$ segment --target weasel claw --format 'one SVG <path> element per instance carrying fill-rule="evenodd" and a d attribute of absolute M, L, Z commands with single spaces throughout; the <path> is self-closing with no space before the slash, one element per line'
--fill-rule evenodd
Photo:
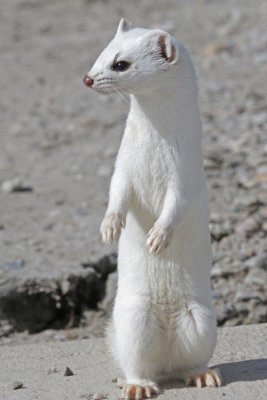
<path fill-rule="evenodd" d="M 221 386 L 222 382 L 220 373 L 218 369 L 210 369 L 206 371 L 206 372 L 192 376 L 188 376 L 185 380 L 185 384 L 186 386 L 193 385 L 200 388 L 205 386 L 210 387 L 217 387 Z"/>

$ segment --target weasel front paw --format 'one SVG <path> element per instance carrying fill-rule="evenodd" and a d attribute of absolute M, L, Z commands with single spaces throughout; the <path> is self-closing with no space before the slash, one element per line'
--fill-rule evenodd
<path fill-rule="evenodd" d="M 106 243 L 110 244 L 113 241 L 118 239 L 120 235 L 121 231 L 121 229 L 125 227 L 125 218 L 119 213 L 109 213 L 111 214 L 106 215 L 103 220 L 100 228 L 100 232 L 102 236 L 102 240 Z"/>
<path fill-rule="evenodd" d="M 158 254 L 167 247 L 169 243 L 173 233 L 172 229 L 168 227 L 163 227 L 159 225 L 155 224 L 154 225 L 148 234 L 147 245 L 149 248 L 149 252 Z"/>
<path fill-rule="evenodd" d="M 220 373 L 218 369 L 210 369 L 203 373 L 192 376 L 186 377 L 185 382 L 186 386 L 192 385 L 196 386 L 200 388 L 205 386 L 212 387 L 217 387 L 221 386 L 222 383 Z"/>

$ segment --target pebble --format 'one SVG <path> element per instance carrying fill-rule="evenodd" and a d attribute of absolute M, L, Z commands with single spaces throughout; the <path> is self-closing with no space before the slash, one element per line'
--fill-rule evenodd
<path fill-rule="evenodd" d="M 93 395 L 93 399 L 96 400 L 101 400 L 106 398 L 106 396 L 104 394 L 100 393 L 94 393 Z"/>
<path fill-rule="evenodd" d="M 259 210 L 260 215 L 261 214 L 263 218 L 267 219 L 267 206 L 263 207 L 262 206 Z"/>
<path fill-rule="evenodd" d="M 2 192 L 6 193 L 19 192 L 30 192 L 33 190 L 32 187 L 28 186 L 24 186 L 21 178 L 20 178 L 17 177 L 10 180 L 4 181 L 1 186 Z"/>
<path fill-rule="evenodd" d="M 208 56 L 212 56 L 217 55 L 223 52 L 229 52 L 231 49 L 231 47 L 232 46 L 221 43 L 210 43 L 203 47 L 202 52 L 204 55 Z"/>
<path fill-rule="evenodd" d="M 23 383 L 19 381 L 15 381 L 15 383 L 14 381 L 12 385 L 13 389 L 14 390 L 21 389 L 23 387 Z"/>
<path fill-rule="evenodd" d="M 203 162 L 204 168 L 204 169 L 209 170 L 217 169 L 220 168 L 220 164 L 215 161 L 216 160 L 210 160 L 212 159 L 205 158 Z"/>
<path fill-rule="evenodd" d="M 70 368 L 68 367 L 66 367 L 64 374 L 64 376 L 73 376 L 74 374 Z"/>
<path fill-rule="evenodd" d="M 209 226 L 210 228 L 211 238 L 214 240 L 219 241 L 224 237 L 229 235 L 231 227 L 230 227 L 228 223 L 222 224 L 212 223 L 211 222 Z"/>
<path fill-rule="evenodd" d="M 249 292 L 243 291 L 238 291 L 236 294 L 234 301 L 236 302 L 240 302 L 248 301 L 252 299 L 259 299 L 257 300 L 264 301 L 263 296 L 258 293 Z"/>
<path fill-rule="evenodd" d="M 267 269 L 267 253 L 265 253 L 252 257 L 245 261 L 244 266 L 245 267 L 250 269 L 253 268 L 257 268 L 262 269 L 266 271 Z"/>
<path fill-rule="evenodd" d="M 4 181 L 1 186 L 2 191 L 5 193 L 10 193 L 15 191 L 22 187 L 22 182 L 21 178 L 17 177 L 14 178 L 9 180 Z"/>
<path fill-rule="evenodd" d="M 19 260 L 17 261 L 9 262 L 5 262 L 4 265 L 4 269 L 7 270 L 17 270 L 21 269 L 24 265 L 24 261 L 23 260 Z"/>
<path fill-rule="evenodd" d="M 252 235 L 254 233 L 260 230 L 260 225 L 256 220 L 255 218 L 251 217 L 250 217 L 248 218 L 236 228 L 236 233 L 240 234 L 240 235 L 248 237 Z"/>
<path fill-rule="evenodd" d="M 254 284 L 261 286 L 266 286 L 267 280 L 267 278 L 266 273 L 264 276 L 263 273 L 258 269 L 251 269 L 247 274 L 244 280 L 244 283 L 249 285 Z"/>

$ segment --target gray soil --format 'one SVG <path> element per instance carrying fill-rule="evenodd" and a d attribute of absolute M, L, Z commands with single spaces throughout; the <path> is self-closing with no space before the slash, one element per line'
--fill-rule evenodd
<path fill-rule="evenodd" d="M 0 100 L 0 186 L 0 244 L 0 345 L 34 341 L 64 340 L 103 334 L 104 324 L 110 312 L 116 279 L 116 257 L 112 255 L 116 250 L 116 246 L 107 247 L 100 242 L 99 226 L 107 204 L 109 183 L 129 106 L 118 97 L 106 97 L 90 90 L 83 85 L 82 79 L 100 52 L 113 36 L 120 18 L 125 17 L 137 25 L 165 29 L 178 38 L 189 48 L 198 72 L 200 91 L 200 106 L 203 119 L 203 141 L 204 163 L 209 187 L 211 219 L 210 225 L 214 258 L 212 277 L 213 296 L 219 325 L 233 325 L 266 322 L 267 218 L 267 146 L 266 142 L 267 120 L 267 42 L 266 27 L 267 3 L 263 0 L 212 1 L 142 0 L 133 1 L 94 0 L 2 0 L 0 12 L 0 49 L 1 53 Z"/>

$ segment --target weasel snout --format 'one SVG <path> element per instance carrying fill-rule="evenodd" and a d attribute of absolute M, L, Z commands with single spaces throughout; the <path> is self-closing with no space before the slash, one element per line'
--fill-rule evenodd
<path fill-rule="evenodd" d="M 94 80 L 87 75 L 85 75 L 83 79 L 84 84 L 88 87 L 92 87 L 92 86 L 94 82 Z"/>

